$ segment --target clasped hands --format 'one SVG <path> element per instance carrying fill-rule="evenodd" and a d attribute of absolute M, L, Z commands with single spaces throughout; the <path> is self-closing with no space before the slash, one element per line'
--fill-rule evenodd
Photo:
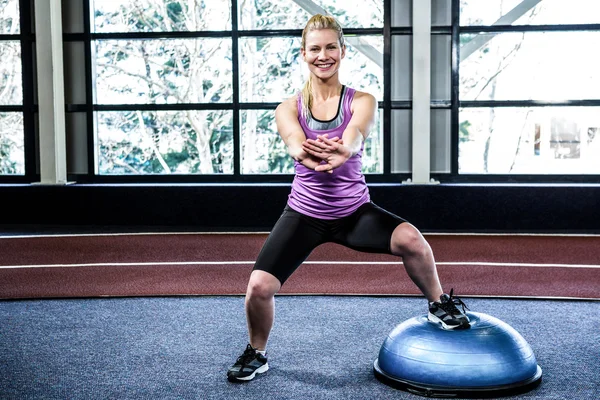
<path fill-rule="evenodd" d="M 323 172 L 332 173 L 334 169 L 342 165 L 350 158 L 351 152 L 347 147 L 343 145 L 343 139 L 336 137 L 329 139 L 327 134 L 322 135 L 318 135 L 316 140 L 312 139 L 308 139 L 302 142 L 302 150 L 309 156 L 300 160 L 301 164 L 308 168 L 313 169 L 318 172 Z"/>

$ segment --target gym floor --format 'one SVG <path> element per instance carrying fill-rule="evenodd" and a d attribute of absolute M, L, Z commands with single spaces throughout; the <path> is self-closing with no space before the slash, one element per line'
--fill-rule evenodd
<path fill-rule="evenodd" d="M 0 285 L 1 345 L 0 398 L 38 398 L 53 399 L 74 398 L 194 398 L 221 399 L 253 397 L 280 399 L 335 398 L 420 398 L 414 394 L 389 387 L 374 378 L 373 363 L 385 338 L 399 323 L 426 313 L 426 303 L 404 273 L 400 260 L 387 256 L 359 253 L 332 244 L 319 247 L 276 296 L 276 322 L 268 347 L 270 371 L 243 386 L 226 382 L 225 373 L 248 341 L 242 300 L 246 282 L 266 233 L 133 232 L 46 232 L 42 234 L 12 232 L 1 237 Z M 518 398 L 583 399 L 596 398 L 600 392 L 594 383 L 598 378 L 593 349 L 600 348 L 599 335 L 587 334 L 598 330 L 599 297 L 600 267 L 597 263 L 599 235 L 538 235 L 426 234 L 437 258 L 439 274 L 445 289 L 453 288 L 474 312 L 485 313 L 504 321 L 520 333 L 531 347 L 544 374 L 541 385 Z"/>

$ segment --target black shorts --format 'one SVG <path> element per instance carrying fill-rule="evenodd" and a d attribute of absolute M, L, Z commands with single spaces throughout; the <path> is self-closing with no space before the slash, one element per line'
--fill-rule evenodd
<path fill-rule="evenodd" d="M 304 261 L 318 245 L 328 242 L 333 242 L 363 252 L 391 254 L 390 244 L 392 233 L 398 225 L 407 221 L 371 203 L 365 203 L 349 216 L 333 220 L 325 220 L 304 215 L 286 206 L 283 213 L 273 228 L 257 258 L 254 269 L 268 272 L 273 275 L 283 284 Z"/>

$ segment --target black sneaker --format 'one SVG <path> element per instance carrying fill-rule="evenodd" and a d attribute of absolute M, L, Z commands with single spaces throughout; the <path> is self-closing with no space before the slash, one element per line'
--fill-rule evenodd
<path fill-rule="evenodd" d="M 243 354 L 239 357 L 234 365 L 230 367 L 227 373 L 228 380 L 232 382 L 241 381 L 250 381 L 255 377 L 257 373 L 260 374 L 266 372 L 269 368 L 267 361 L 267 357 L 258 352 L 249 344 Z"/>
<path fill-rule="evenodd" d="M 453 296 L 453 289 L 451 289 L 450 294 L 442 294 L 440 297 L 440 301 L 430 302 L 429 307 L 428 320 L 435 323 L 440 323 L 443 329 L 449 330 L 456 329 L 466 329 L 470 328 L 470 322 L 468 317 L 465 313 L 465 309 L 468 309 L 465 303 L 461 300 Z M 457 307 L 458 306 L 462 306 L 462 311 Z"/>

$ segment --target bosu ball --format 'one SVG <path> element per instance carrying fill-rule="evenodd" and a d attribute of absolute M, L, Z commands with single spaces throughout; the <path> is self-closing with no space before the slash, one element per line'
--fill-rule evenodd
<path fill-rule="evenodd" d="M 530 346 L 520 334 L 505 322 L 484 313 L 467 312 L 472 328 L 461 330 L 443 330 L 439 324 L 429 322 L 426 315 L 412 318 L 396 326 L 383 342 L 378 357 L 374 363 L 374 372 L 377 379 L 390 386 L 428 397 L 496 397 L 523 393 L 536 387 L 541 383 L 542 371 Z"/>

